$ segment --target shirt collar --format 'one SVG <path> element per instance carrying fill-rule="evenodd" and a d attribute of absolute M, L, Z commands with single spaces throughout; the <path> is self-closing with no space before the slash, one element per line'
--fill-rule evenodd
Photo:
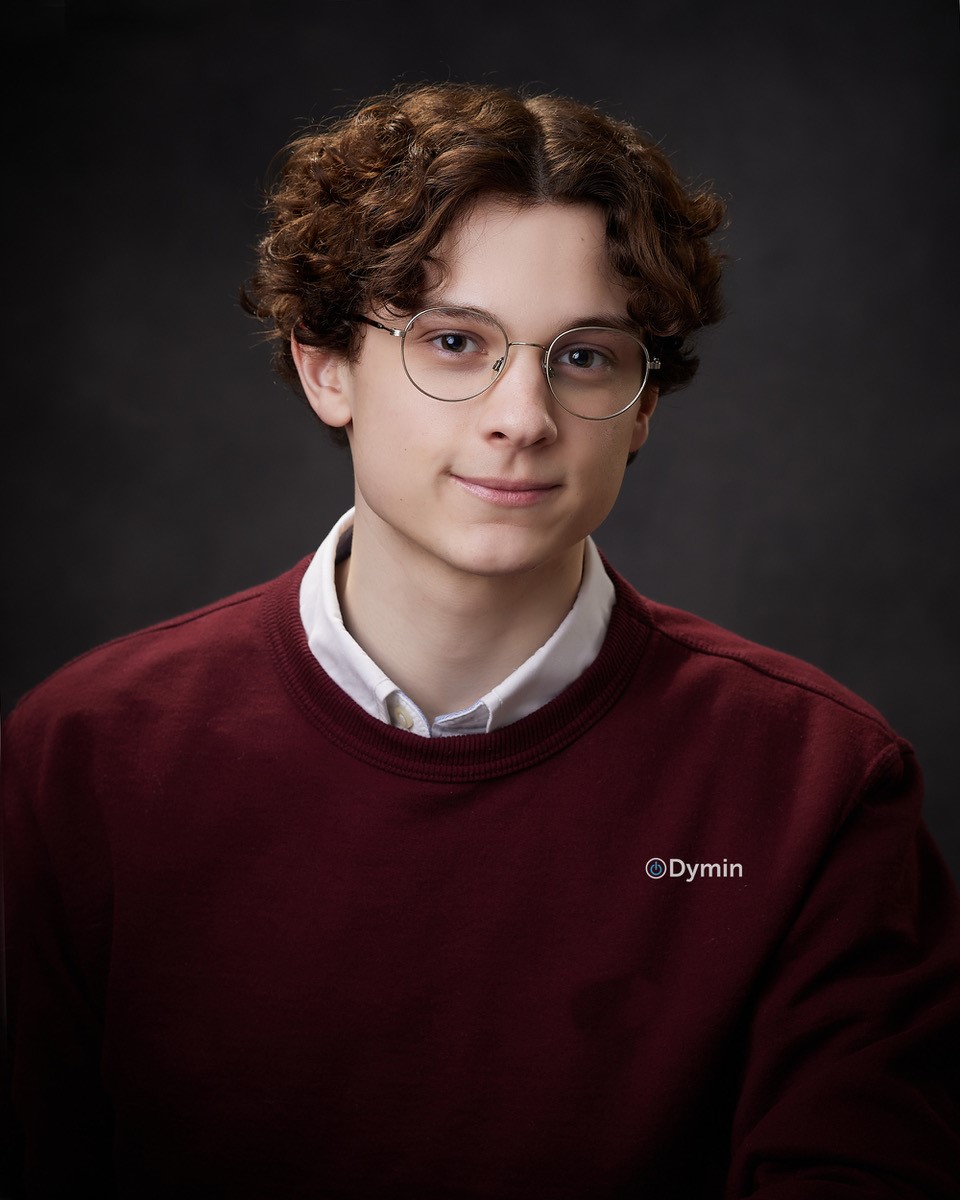
<path fill-rule="evenodd" d="M 344 625 L 336 589 L 335 569 L 338 558 L 347 554 L 355 509 L 350 509 L 331 529 L 306 570 L 300 588 L 300 615 L 312 653 L 331 679 L 371 716 L 420 736 L 439 737 L 488 732 L 521 719 L 552 700 L 593 662 L 605 638 L 616 591 L 604 568 L 592 538 L 586 538 L 582 581 L 573 607 L 549 639 L 519 667 L 467 709 L 440 715 L 431 724 L 413 701 L 376 665 L 350 634 Z"/>

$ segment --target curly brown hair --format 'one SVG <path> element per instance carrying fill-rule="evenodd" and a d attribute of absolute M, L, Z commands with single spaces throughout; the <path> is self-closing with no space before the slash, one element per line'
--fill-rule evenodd
<path fill-rule="evenodd" d="M 488 86 L 441 84 L 402 89 L 367 102 L 352 115 L 298 137 L 287 147 L 278 176 L 268 195 L 269 231 L 260 243 L 258 269 L 240 293 L 244 308 L 262 320 L 275 344 L 274 364 L 280 376 L 301 391 L 289 339 L 355 356 L 360 336 L 353 316 L 379 306 L 407 316 L 422 307 L 428 263 L 443 272 L 435 252 L 448 229 L 482 195 L 499 194 L 526 205 L 547 201 L 593 203 L 605 212 L 610 262 L 629 293 L 629 314 L 645 332 L 651 353 L 662 361 L 657 383 L 663 393 L 691 380 L 699 363 L 688 342 L 690 335 L 722 316 L 719 287 L 722 257 L 708 242 L 723 220 L 722 200 L 707 190 L 686 190 L 665 155 L 633 126 L 571 99 L 550 95 L 524 96 Z"/>

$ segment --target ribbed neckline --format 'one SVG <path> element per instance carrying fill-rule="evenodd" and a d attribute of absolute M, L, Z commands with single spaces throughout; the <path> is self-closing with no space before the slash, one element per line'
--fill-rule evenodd
<path fill-rule="evenodd" d="M 274 661 L 287 690 L 312 724 L 348 754 L 390 774 L 437 782 L 482 780 L 525 769 L 557 753 L 602 718 L 623 692 L 640 663 L 649 637 L 651 618 L 638 594 L 604 562 L 618 593 L 605 640 L 597 658 L 583 674 L 549 703 L 521 720 L 490 733 L 426 739 L 392 727 L 367 714 L 332 681 L 311 653 L 299 613 L 299 588 L 309 557 L 268 585 L 263 594 L 263 623 Z"/>

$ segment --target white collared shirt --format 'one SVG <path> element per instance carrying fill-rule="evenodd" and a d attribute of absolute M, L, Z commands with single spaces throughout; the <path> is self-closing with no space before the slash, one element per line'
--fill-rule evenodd
<path fill-rule="evenodd" d="M 300 589 L 300 614 L 312 653 L 332 680 L 369 714 L 389 724 L 425 737 L 440 737 L 487 732 L 519 720 L 549 702 L 580 675 L 596 658 L 605 637 L 616 592 L 591 538 L 586 539 L 582 579 L 576 600 L 569 612 L 550 638 L 510 675 L 467 709 L 440 715 L 430 722 L 412 699 L 385 675 L 345 628 L 336 589 L 335 568 L 342 539 L 352 530 L 354 508 L 339 520 L 322 543 L 303 576 Z"/>

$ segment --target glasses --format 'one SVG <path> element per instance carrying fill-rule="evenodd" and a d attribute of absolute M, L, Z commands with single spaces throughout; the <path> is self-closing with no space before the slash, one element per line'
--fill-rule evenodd
<path fill-rule="evenodd" d="M 471 308 L 432 307 L 415 314 L 401 330 L 357 314 L 351 318 L 400 338 L 403 367 L 411 383 L 426 396 L 445 402 L 460 402 L 481 395 L 502 376 L 511 346 L 533 346 L 543 351 L 541 366 L 554 399 L 568 412 L 587 420 L 605 420 L 619 415 L 631 407 L 643 392 L 650 372 L 660 369 L 660 360 L 651 357 L 641 338 L 625 330 L 600 326 L 582 326 L 559 333 L 548 346 L 537 343 L 509 340 L 503 327 L 492 315 Z"/>

